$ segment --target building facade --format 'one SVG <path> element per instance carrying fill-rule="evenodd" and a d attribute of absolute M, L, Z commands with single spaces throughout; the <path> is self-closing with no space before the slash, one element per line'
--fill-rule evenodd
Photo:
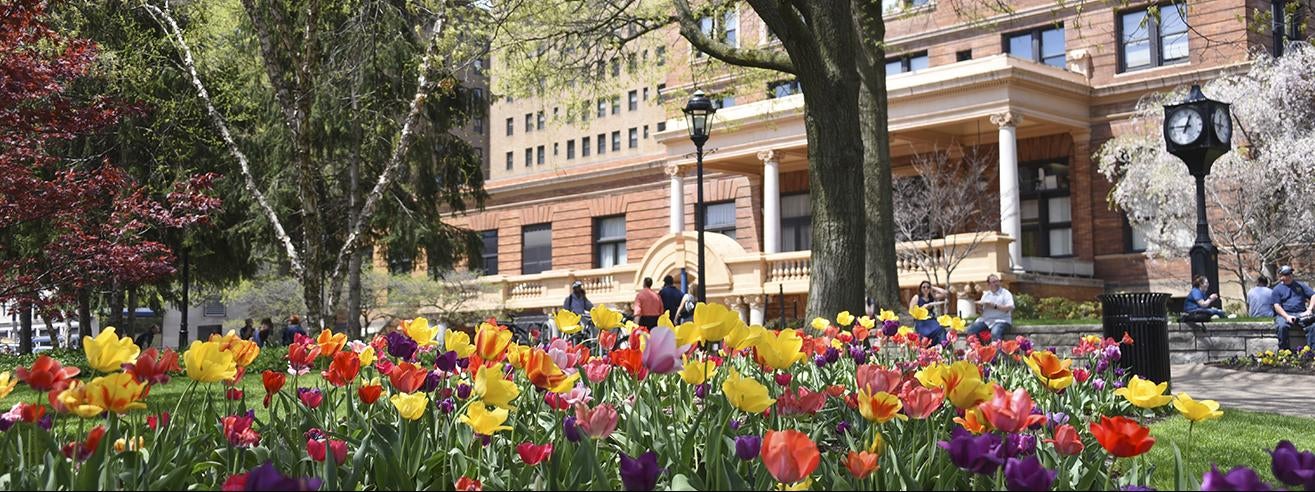
<path fill-rule="evenodd" d="M 593 100 L 585 119 L 567 116 L 553 97 L 494 102 L 490 111 L 490 201 L 485 209 L 449 219 L 485 236 L 486 291 L 480 302 L 514 311 L 540 311 L 561 306 L 572 282 L 582 281 L 592 301 L 627 309 L 643 277 L 685 276 L 692 281 L 697 269 L 694 214 L 702 213 L 707 223 L 707 296 L 740 311 L 751 323 L 780 315 L 801 316 L 809 281 L 811 228 L 808 194 L 808 148 L 798 83 L 786 77 L 748 87 L 733 75 L 711 76 L 699 67 L 711 63 L 674 32 L 666 32 L 666 67 L 650 78 L 608 66 L 617 93 Z M 988 189 L 999 197 L 992 228 L 953 273 L 959 313 L 968 315 L 987 274 L 999 273 L 1014 292 L 1087 299 L 1105 291 L 1153 289 L 1182 294 L 1188 290 L 1188 262 L 1147 259 L 1143 240 L 1105 199 L 1112 185 L 1097 170 L 1091 154 L 1105 141 L 1126 130 L 1138 98 L 1245 69 L 1249 50 L 1266 48 L 1267 37 L 1246 27 L 1253 11 L 1270 9 L 1270 1 L 1214 0 L 1185 3 L 1109 2 L 1077 6 L 1049 0 L 1010 1 L 1012 12 L 967 12 L 948 1 L 887 1 L 887 79 L 891 153 L 896 176 L 911 176 L 914 157 L 941 149 L 979 148 L 993 157 Z M 715 97 L 719 109 L 705 159 L 705 208 L 695 208 L 694 151 L 679 106 L 697 86 Z M 703 24 L 738 46 L 778 44 L 747 5 Z M 900 287 L 911 291 L 927 276 L 910 262 L 899 263 Z M 949 234 L 938 242 L 900 243 L 899 248 L 946 248 L 969 241 L 968 234 Z"/>

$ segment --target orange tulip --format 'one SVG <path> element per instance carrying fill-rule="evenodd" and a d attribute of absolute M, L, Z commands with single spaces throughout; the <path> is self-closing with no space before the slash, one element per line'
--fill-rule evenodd
<path fill-rule="evenodd" d="M 389 379 L 394 388 L 403 393 L 414 393 L 422 386 L 428 373 L 427 369 L 405 361 L 393 367 L 389 374 Z"/>
<path fill-rule="evenodd" d="M 895 418 L 907 421 L 907 416 L 899 413 L 902 408 L 902 404 L 899 398 L 892 394 L 883 391 L 872 395 L 865 390 L 860 390 L 857 399 L 860 412 L 864 418 L 872 422 L 885 423 Z"/>
<path fill-rule="evenodd" d="M 1146 452 L 1154 445 L 1155 439 L 1149 436 L 1149 429 L 1140 425 L 1135 421 L 1122 416 L 1113 417 L 1101 416 L 1100 424 L 1090 423 L 1090 430 L 1097 440 L 1112 456 L 1125 458 L 1137 456 Z"/>
<path fill-rule="evenodd" d="M 579 377 L 578 373 L 568 376 L 542 349 L 534 348 L 526 362 L 526 374 L 531 383 L 538 387 L 546 389 L 555 393 L 562 393 L 570 390 Z"/>
<path fill-rule="evenodd" d="M 976 434 L 980 434 L 991 430 L 991 426 L 984 418 L 980 410 L 973 408 L 965 411 L 964 417 L 956 417 L 952 420 L 961 425 L 964 429 Z"/>
<path fill-rule="evenodd" d="M 503 356 L 511 342 L 513 335 L 511 331 L 505 327 L 491 323 L 485 322 L 480 325 L 475 338 L 476 354 L 485 361 L 498 361 Z"/>
<path fill-rule="evenodd" d="M 847 470 L 856 478 L 864 479 L 878 468 L 878 455 L 867 451 L 850 451 L 847 455 L 843 463 Z"/>
<path fill-rule="evenodd" d="M 334 386 L 347 386 L 355 379 L 361 368 L 361 361 L 356 353 L 349 351 L 339 351 L 333 356 L 333 360 L 330 364 L 328 370 L 323 373 L 323 377 Z"/>
<path fill-rule="evenodd" d="M 345 333 L 334 334 L 331 330 L 326 328 L 319 333 L 316 343 L 320 346 L 321 354 L 327 357 L 333 357 L 340 350 L 344 347 L 347 341 Z"/>
<path fill-rule="evenodd" d="M 764 465 L 776 480 L 783 483 L 793 483 L 801 481 L 807 477 L 818 467 L 820 460 L 820 454 L 814 442 L 805 434 L 796 430 L 786 430 L 782 431 L 767 431 L 763 439 L 760 452 Z"/>
<path fill-rule="evenodd" d="M 1035 376 L 1039 379 L 1051 390 L 1058 391 L 1070 386 L 1074 381 L 1073 374 L 1070 369 L 1072 362 L 1071 358 L 1061 360 L 1051 351 L 1035 351 L 1024 360 Z"/>

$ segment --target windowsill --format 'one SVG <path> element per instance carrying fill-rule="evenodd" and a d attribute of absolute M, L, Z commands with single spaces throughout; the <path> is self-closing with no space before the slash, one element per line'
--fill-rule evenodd
<path fill-rule="evenodd" d="M 1155 66 L 1130 70 L 1126 70 L 1114 74 L 1114 79 L 1124 78 L 1171 69 L 1177 69 L 1182 67 L 1191 65 L 1190 60 L 1183 60 Z"/>
<path fill-rule="evenodd" d="M 921 13 L 923 13 L 934 10 L 936 5 L 935 1 L 929 1 L 927 4 L 920 6 L 900 10 L 882 14 L 883 20 L 896 20 L 907 17 L 911 17 Z"/>

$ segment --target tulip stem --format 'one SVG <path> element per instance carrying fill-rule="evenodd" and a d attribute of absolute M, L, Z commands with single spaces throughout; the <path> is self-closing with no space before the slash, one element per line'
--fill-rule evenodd
<path fill-rule="evenodd" d="M 1107 473 L 1105 479 L 1105 484 L 1103 490 L 1111 490 L 1111 486 L 1112 476 L 1114 470 L 1114 466 L 1117 461 L 1117 458 L 1112 457 L 1108 472 Z"/>

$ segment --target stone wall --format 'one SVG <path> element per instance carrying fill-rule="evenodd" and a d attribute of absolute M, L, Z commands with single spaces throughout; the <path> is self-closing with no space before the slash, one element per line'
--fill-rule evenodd
<path fill-rule="evenodd" d="M 1277 349 L 1277 340 L 1272 323 L 1262 322 L 1233 323 L 1229 322 L 1191 323 L 1179 323 L 1171 319 L 1169 324 L 1170 364 L 1198 363 L 1222 360 L 1231 357 Z M 1035 347 L 1047 348 L 1053 347 L 1062 354 L 1067 354 L 1083 335 L 1102 334 L 1102 326 L 1097 325 L 1049 325 L 1016 327 L 1009 335 L 1021 334 L 1031 338 Z M 1301 335 L 1294 329 L 1291 342 L 1300 345 Z"/>

